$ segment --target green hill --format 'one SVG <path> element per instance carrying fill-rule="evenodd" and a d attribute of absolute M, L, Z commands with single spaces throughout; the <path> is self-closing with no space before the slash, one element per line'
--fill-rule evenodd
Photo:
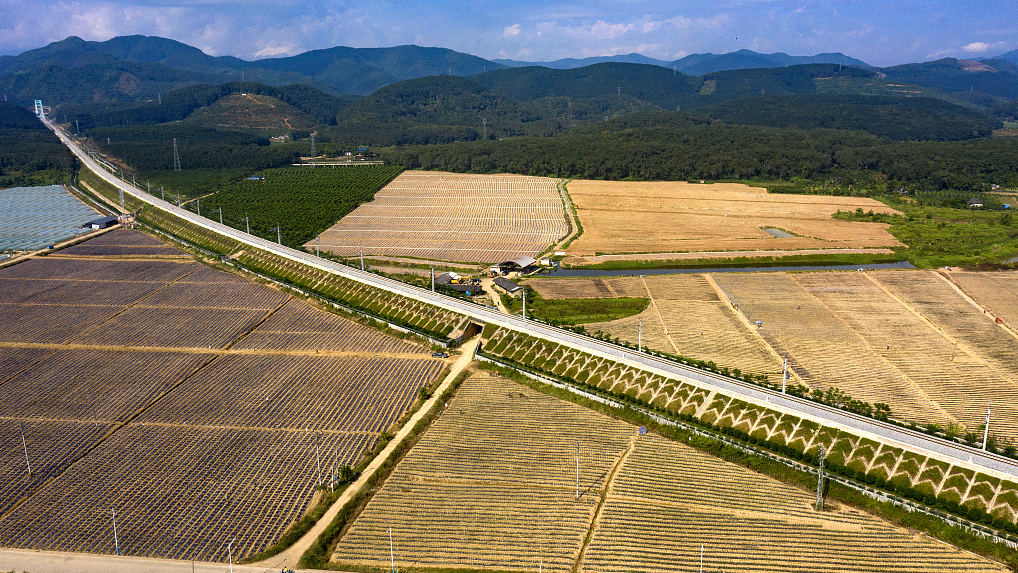
<path fill-rule="evenodd" d="M 1018 64 L 1001 60 L 992 60 L 978 61 L 947 58 L 936 61 L 896 66 L 880 70 L 889 81 L 935 88 L 946 93 L 970 91 L 980 92 L 1002 98 L 1018 98 Z"/>
<path fill-rule="evenodd" d="M 988 137 L 1001 126 L 1000 122 L 976 111 L 940 100 L 923 97 L 912 98 L 881 96 L 818 94 L 812 95 L 763 96 L 728 101 L 703 108 L 698 112 L 727 123 L 803 129 L 824 128 L 858 130 L 896 140 L 930 140 L 945 141 Z"/>

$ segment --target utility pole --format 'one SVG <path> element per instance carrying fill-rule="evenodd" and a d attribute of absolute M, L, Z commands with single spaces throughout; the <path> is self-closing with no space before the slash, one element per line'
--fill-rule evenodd
<path fill-rule="evenodd" d="M 363 248 L 361 248 L 360 251 L 360 265 L 361 271 L 364 271 L 365 267 L 364 262 L 363 252 Z"/>
<path fill-rule="evenodd" d="M 178 151 L 176 138 L 173 138 L 173 170 L 178 172 L 182 171 L 180 163 Z"/>
<path fill-rule="evenodd" d="M 395 573 L 394 564 L 394 557 L 392 537 L 391 527 L 389 529 L 390 547 L 390 551 L 391 573 Z"/>
<path fill-rule="evenodd" d="M 118 187 L 119 192 L 119 196 L 121 207 L 121 211 L 122 213 L 126 213 L 124 197 L 123 193 L 123 189 Z"/>
<path fill-rule="evenodd" d="M 147 185 L 148 194 L 151 195 L 151 183 L 146 181 Z"/>
<path fill-rule="evenodd" d="M 196 199 L 197 213 L 198 216 L 200 216 L 200 197 Z"/>
<path fill-rule="evenodd" d="M 316 153 L 314 137 L 314 133 L 311 133 L 310 138 L 311 136 L 311 164 L 313 165 L 316 157 Z"/>
<path fill-rule="evenodd" d="M 989 437 L 989 400 L 986 400 L 986 425 L 982 429 L 982 451 L 985 452 L 986 450 L 986 441 Z"/>
<path fill-rule="evenodd" d="M 783 371 L 782 390 L 782 394 L 786 393 L 786 386 L 788 378 L 788 371 L 787 373 L 788 365 L 788 360 L 786 356 L 783 362 Z"/>
<path fill-rule="evenodd" d="M 161 198 L 161 200 L 165 201 L 164 188 L 163 186 L 160 186 Z"/>
<path fill-rule="evenodd" d="M 220 205 L 218 209 L 220 222 L 221 226 L 223 223 L 222 208 Z"/>
<path fill-rule="evenodd" d="M 824 471 L 824 459 L 825 453 L 823 445 L 821 445 L 819 455 L 819 467 L 817 488 L 816 501 L 816 507 L 817 511 L 822 511 L 823 507 L 823 493 Z"/>
<path fill-rule="evenodd" d="M 435 292 L 435 279 L 434 268 L 432 265 L 431 270 L 431 288 L 432 292 Z"/>
<path fill-rule="evenodd" d="M 75 121 L 76 129 L 76 135 L 79 135 L 80 137 L 80 128 L 78 120 Z"/>
<path fill-rule="evenodd" d="M 315 242 L 316 256 L 320 256 L 319 251 L 319 243 L 320 235 L 316 234 Z"/>
<path fill-rule="evenodd" d="M 247 213 L 245 211 L 245 215 L 244 219 L 246 223 L 246 230 L 247 234 L 250 234 L 249 218 Z"/>
<path fill-rule="evenodd" d="M 230 566 L 230 573 L 233 573 L 232 564 L 232 544 L 235 540 L 236 539 L 232 540 L 228 543 L 228 550 Z"/>
<path fill-rule="evenodd" d="M 523 319 L 526 320 L 526 306 L 527 294 L 526 287 L 522 287 L 522 297 L 523 301 L 522 314 Z"/>
<path fill-rule="evenodd" d="M 277 244 L 281 244 L 281 228 L 278 221 L 276 222 L 277 238 Z"/>
<path fill-rule="evenodd" d="M 577 442 L 576 465 L 576 499 L 578 502 L 579 496 L 579 442 Z"/>
<path fill-rule="evenodd" d="M 485 140 L 487 139 L 486 134 L 486 126 L 487 120 L 486 118 L 482 118 L 483 128 L 483 132 L 482 139 Z"/>
<path fill-rule="evenodd" d="M 28 454 L 27 449 L 27 445 L 24 434 L 23 427 L 23 422 L 19 420 L 19 428 L 21 435 L 23 443 L 23 447 L 25 455 L 29 478 L 31 478 L 32 473 Z"/>
<path fill-rule="evenodd" d="M 699 572 L 702 573 L 703 571 L 703 561 L 704 547 L 702 543 L 701 545 L 700 558 L 700 563 Z"/>
<path fill-rule="evenodd" d="M 316 444 L 316 458 L 318 467 L 319 481 L 319 486 L 323 484 L 322 480 L 321 462 L 320 455 L 320 437 L 318 431 L 315 432 Z"/>
<path fill-rule="evenodd" d="M 642 344 L 642 320 L 640 320 L 638 324 L 638 352 L 641 352 Z"/>
<path fill-rule="evenodd" d="M 114 534 L 115 540 L 115 545 L 116 555 L 119 556 L 119 544 L 116 526 L 115 517 L 115 509 L 111 508 Z"/>

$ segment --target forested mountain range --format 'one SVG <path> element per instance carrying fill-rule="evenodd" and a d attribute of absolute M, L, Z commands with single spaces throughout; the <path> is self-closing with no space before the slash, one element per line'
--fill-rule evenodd
<path fill-rule="evenodd" d="M 873 67 L 860 60 L 838 53 L 825 53 L 812 56 L 793 56 L 783 53 L 764 54 L 744 49 L 724 54 L 703 53 L 699 54 L 691 54 L 673 61 L 668 61 L 651 58 L 637 53 L 612 56 L 591 57 L 579 59 L 569 58 L 546 62 L 527 62 L 503 59 L 493 60 L 509 67 L 522 67 L 539 66 L 554 69 L 573 69 L 600 63 L 635 63 L 661 66 L 690 75 L 699 75 L 719 71 L 754 68 L 770 68 L 806 64 L 825 63 L 840 64 L 858 67 Z"/>
<path fill-rule="evenodd" d="M 851 77 L 877 80 L 885 86 L 892 83 L 918 85 L 986 108 L 997 98 L 1018 98 L 1018 74 L 1012 53 L 979 62 L 951 59 L 879 69 L 839 53 L 792 57 L 784 53 L 760 54 L 746 49 L 726 54 L 694 54 L 669 63 L 638 55 L 551 62 L 546 65 L 507 69 L 505 64 L 446 49 L 408 45 L 383 48 L 334 47 L 291 56 L 248 61 L 229 56 L 213 57 L 183 43 L 159 37 L 127 36 L 96 43 L 73 37 L 15 56 L 0 56 L 0 94 L 23 106 L 41 98 L 49 105 L 119 101 L 145 101 L 189 85 L 250 81 L 272 86 L 304 84 L 334 96 L 365 96 L 384 86 L 405 80 L 437 75 L 470 76 L 489 89 L 502 82 L 496 92 L 532 99 L 566 94 L 582 89 L 590 95 L 598 83 L 645 75 L 636 80 L 647 94 L 666 85 L 663 74 L 671 72 L 673 85 L 686 85 L 679 93 L 708 92 L 713 88 L 703 82 L 733 78 L 765 94 L 805 93 L 795 86 L 781 86 L 789 81 L 788 67 L 814 66 L 816 70 L 830 69 L 829 63 L 841 67 L 839 76 L 861 72 Z M 632 92 L 630 96 L 672 109 L 693 102 L 659 95 L 647 100 Z M 598 69 L 588 63 L 617 66 L 643 64 L 624 73 L 612 67 Z M 839 85 L 838 93 L 856 93 L 860 87 Z M 572 79 L 573 86 L 537 85 Z M 506 86 L 509 81 L 520 81 L 526 85 Z M 595 96 L 607 95 L 608 86 Z M 500 71 L 506 75 L 485 76 Z"/>

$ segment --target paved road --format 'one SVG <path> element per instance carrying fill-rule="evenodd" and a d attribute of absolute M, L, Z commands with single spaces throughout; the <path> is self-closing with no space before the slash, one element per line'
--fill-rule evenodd
<path fill-rule="evenodd" d="M 503 313 L 345 266 L 253 236 L 202 217 L 154 197 L 105 171 L 56 126 L 46 121 L 48 125 L 83 163 L 111 184 L 134 196 L 204 228 L 209 229 L 245 244 L 388 291 L 400 294 L 469 316 L 479 321 L 526 332 L 532 335 L 665 376 L 675 378 L 756 404 L 845 430 L 857 435 L 906 448 L 914 452 L 1006 479 L 1018 479 L 1018 461 L 932 437 L 927 435 L 763 388 L 737 380 L 690 368 L 559 329 Z"/>

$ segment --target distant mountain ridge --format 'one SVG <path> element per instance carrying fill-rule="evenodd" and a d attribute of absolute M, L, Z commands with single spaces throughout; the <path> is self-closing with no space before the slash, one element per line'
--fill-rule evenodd
<path fill-rule="evenodd" d="M 612 56 L 591 57 L 579 59 L 569 58 L 546 62 L 527 62 L 504 59 L 493 60 L 508 67 L 518 67 L 539 66 L 554 69 L 573 69 L 600 63 L 632 63 L 654 65 L 669 68 L 688 75 L 702 75 L 708 73 L 738 69 L 782 67 L 794 65 L 826 63 L 871 68 L 867 63 L 840 53 L 824 53 L 811 56 L 793 56 L 781 52 L 765 54 L 746 49 L 723 54 L 706 53 L 689 55 L 674 61 L 659 60 L 636 53 Z"/>

